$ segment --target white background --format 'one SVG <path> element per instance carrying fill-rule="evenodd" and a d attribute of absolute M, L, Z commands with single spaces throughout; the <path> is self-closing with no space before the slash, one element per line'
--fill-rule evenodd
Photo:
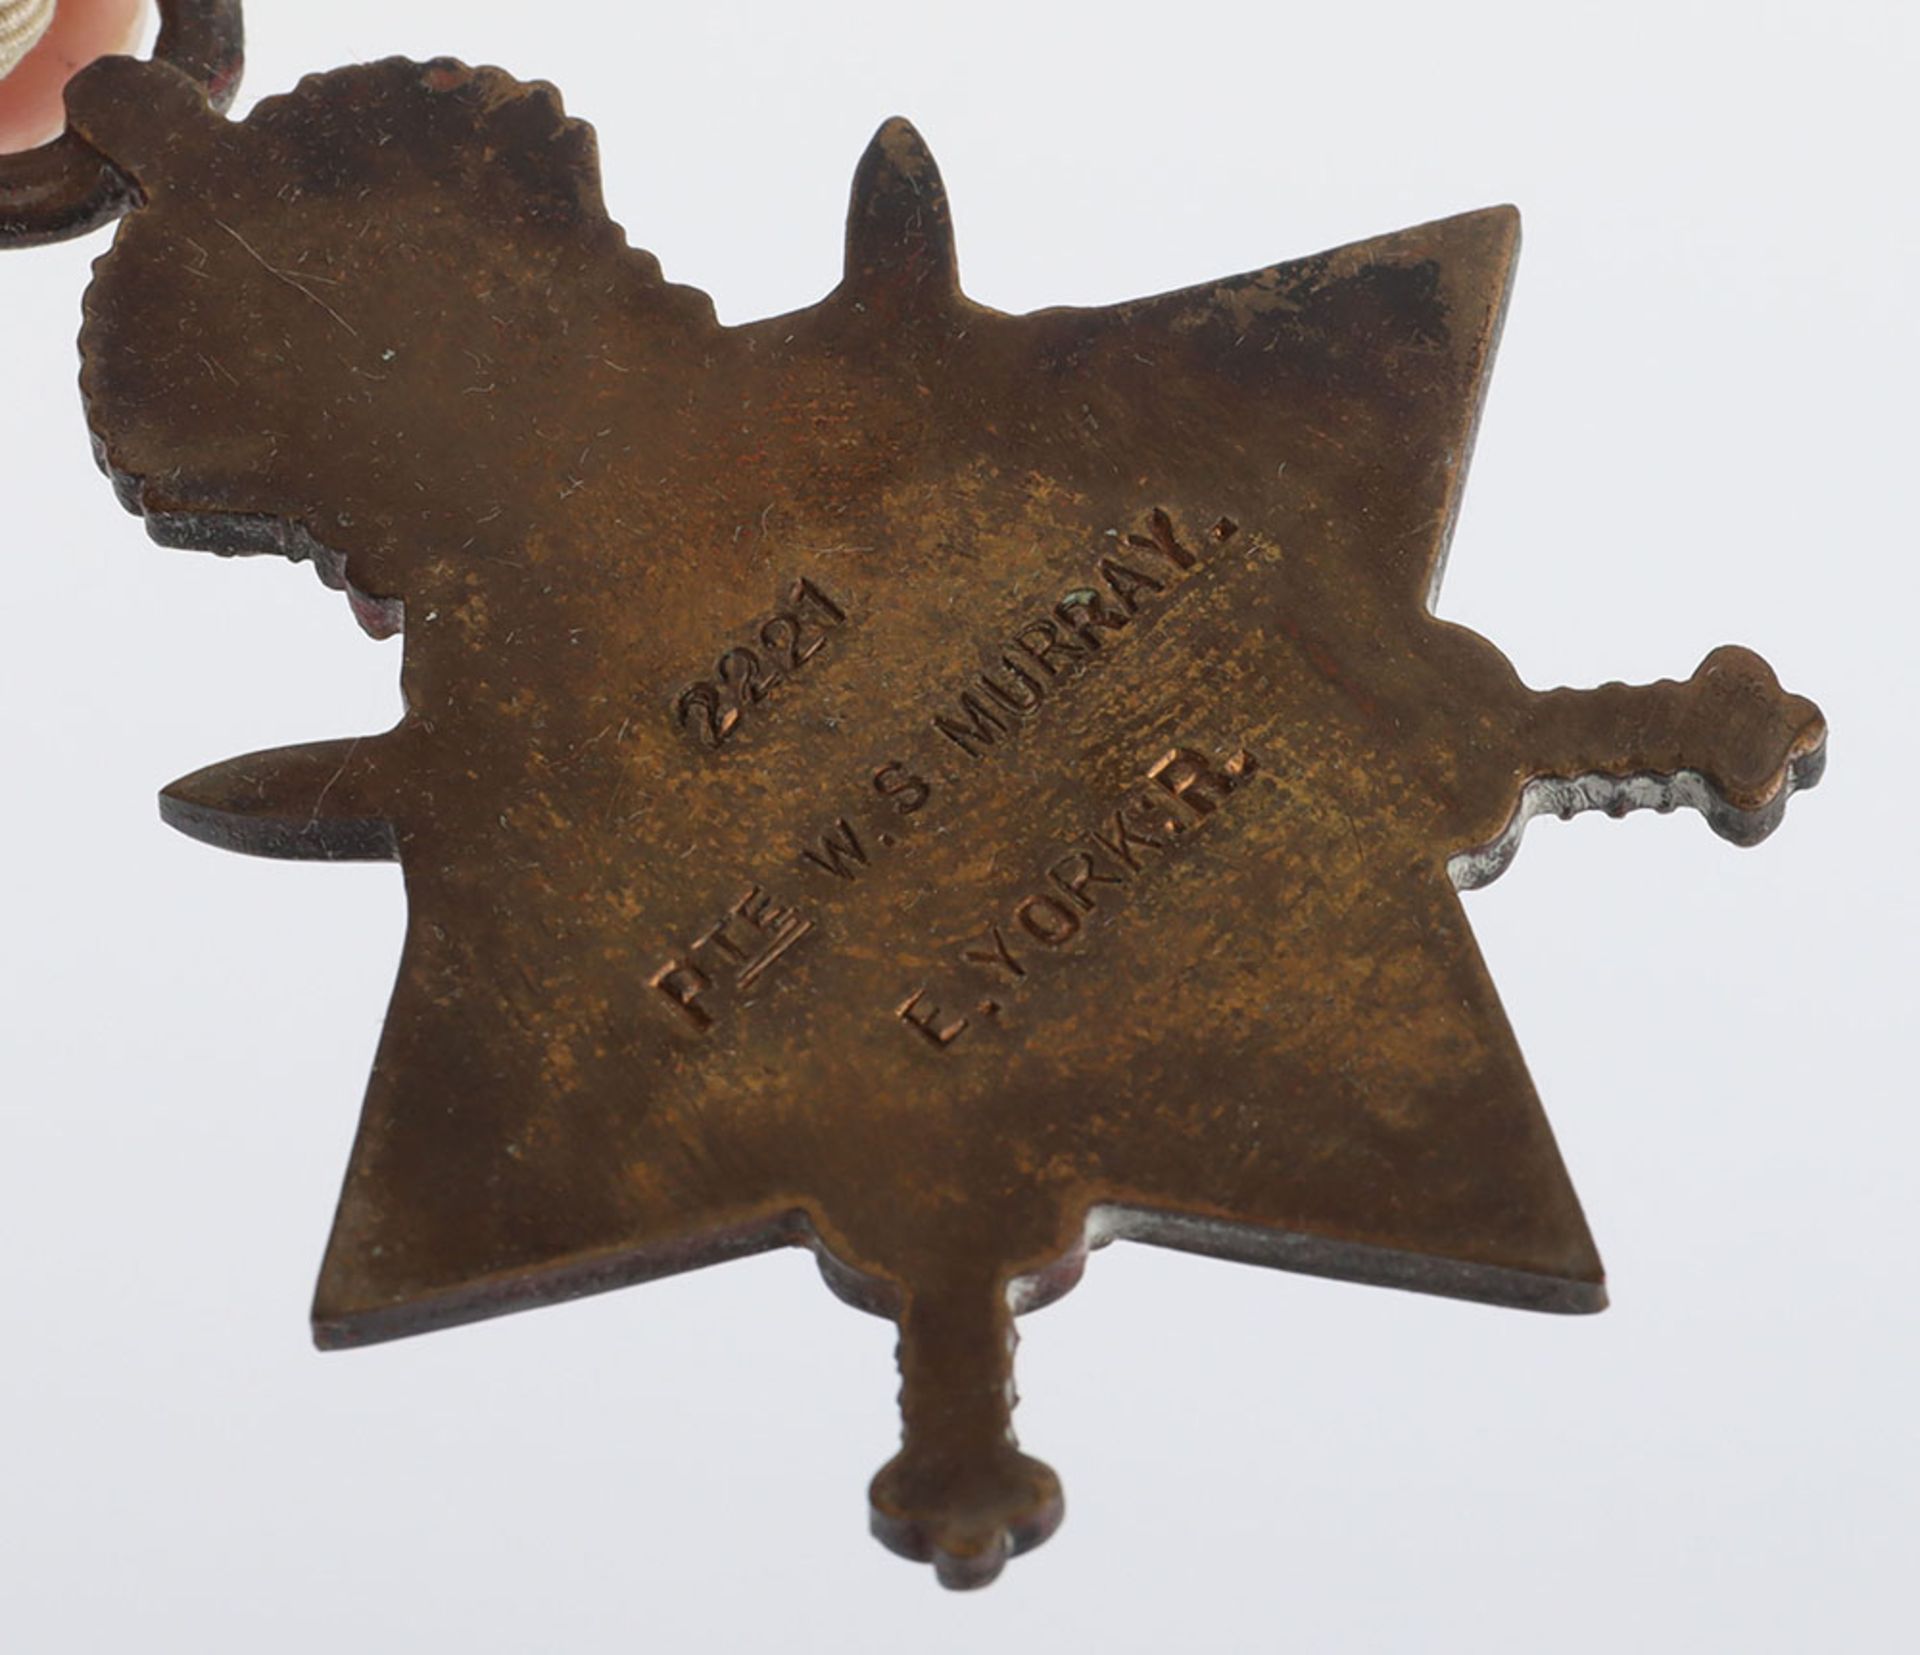
<path fill-rule="evenodd" d="M 1537 822 L 1513 871 L 1467 903 L 1608 1262 L 1616 1308 L 1596 1319 L 1534 1317 L 1117 1246 L 1096 1258 L 1080 1291 L 1025 1324 L 1020 1431 L 1067 1481 L 1064 1529 L 982 1595 L 954 1597 L 865 1537 L 864 1484 L 896 1441 L 891 1328 L 835 1302 L 797 1252 L 363 1353 L 315 1355 L 304 1315 L 403 930 L 397 870 L 249 862 L 167 833 L 154 791 L 201 763 L 272 744 L 383 728 L 397 716 L 398 644 L 371 644 L 306 569 L 158 550 L 117 507 L 87 454 L 72 346 L 90 244 L 0 257 L 0 729 L 0 1295 L 0 1646 L 41 1652 L 798 1650 L 1873 1651 L 1910 1647 L 1916 1497 L 1914 857 L 1915 398 L 1914 7 L 1897 3 L 1716 4 L 774 5 L 338 0 L 255 6 L 245 106 L 311 70 L 366 56 L 450 53 L 556 81 L 600 132 L 609 205 L 633 238 L 737 321 L 808 304 L 834 283 L 850 168 L 883 116 L 910 114 L 943 162 L 969 291 L 1007 310 L 1150 294 L 1498 200 L 1522 206 L 1528 240 L 1441 611 L 1490 635 L 1535 685 L 1683 676 L 1719 641 L 1748 642 L 1832 719 L 1831 773 L 1760 850 L 1736 852 L 1692 816 Z"/>

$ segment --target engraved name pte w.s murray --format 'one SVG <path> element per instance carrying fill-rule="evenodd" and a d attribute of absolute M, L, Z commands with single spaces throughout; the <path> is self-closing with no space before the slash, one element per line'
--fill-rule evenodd
<path fill-rule="evenodd" d="M 1068 675 L 1103 647 L 1101 633 L 1119 633 L 1130 625 L 1148 594 L 1165 594 L 1171 580 L 1194 567 L 1197 554 L 1181 541 L 1166 511 L 1155 507 L 1149 516 L 1150 533 L 1125 535 L 1131 563 L 1112 553 L 1101 554 L 1088 581 L 1070 589 L 1048 610 L 1029 619 L 1010 634 L 997 669 L 984 670 L 951 695 L 946 709 L 932 718 L 933 729 L 976 760 L 1010 731 L 1009 718 L 1021 718 L 1037 710 L 1064 669 Z M 1211 529 L 1214 540 L 1225 542 L 1238 528 L 1224 516 Z"/>

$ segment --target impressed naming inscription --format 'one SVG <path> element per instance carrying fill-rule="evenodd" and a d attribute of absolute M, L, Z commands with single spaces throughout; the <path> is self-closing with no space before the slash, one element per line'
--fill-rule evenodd
<path fill-rule="evenodd" d="M 678 727 L 716 748 L 730 739 L 747 713 L 763 704 L 769 692 L 797 672 L 825 645 L 827 632 L 846 623 L 846 612 L 812 580 L 801 576 L 792 587 L 787 605 L 765 618 L 753 632 L 761 650 L 742 643 L 727 649 L 718 659 L 712 677 L 691 682 L 674 698 L 673 714 Z"/>
<path fill-rule="evenodd" d="M 1187 835 L 1213 815 L 1259 769 L 1256 757 L 1244 747 L 1219 763 L 1192 748 L 1170 748 L 1146 769 L 1147 786 L 1131 790 L 1073 844 L 1042 867 L 1026 888 L 959 950 L 959 958 L 995 992 L 974 1002 L 973 1010 L 985 1018 L 998 1017 L 1004 1005 L 997 995 L 1023 988 L 1047 957 L 1085 942 L 1089 917 L 1116 903 Z M 974 1024 L 970 1015 L 945 1013 L 923 983 L 897 1005 L 896 1016 L 937 1048 L 946 1049 Z M 964 989 L 942 995 L 949 1005 L 966 998 Z"/>
<path fill-rule="evenodd" d="M 1117 647 L 1130 628 L 1152 619 L 1148 605 L 1176 600 L 1180 583 L 1200 564 L 1200 555 L 1181 538 L 1168 514 L 1157 507 L 1147 516 L 1145 531 L 1111 536 L 1116 544 L 1093 557 L 1083 578 L 1052 604 L 1002 636 L 998 668 L 981 671 L 946 690 L 927 722 L 938 740 L 926 756 L 891 758 L 857 784 L 866 811 L 881 805 L 881 825 L 863 828 L 858 804 L 826 827 L 798 853 L 809 871 L 853 881 L 898 843 L 892 819 L 917 815 L 934 799 L 941 760 L 955 748 L 977 762 L 1006 746 L 1102 654 Z M 1214 544 L 1224 544 L 1239 532 L 1236 522 L 1221 516 L 1208 533 Z M 953 778 L 964 786 L 970 771 Z"/>
<path fill-rule="evenodd" d="M 952 775 L 939 760 L 955 748 L 976 765 L 1013 741 L 1022 727 L 1158 606 L 1171 601 L 1202 559 L 1164 510 L 1155 508 L 1138 532 L 1112 533 L 1076 583 L 1002 635 L 993 647 L 997 663 L 947 686 L 925 715 L 924 756 L 887 759 L 863 776 L 858 785 L 864 804 L 837 818 L 797 851 L 807 874 L 847 884 L 859 883 L 903 843 L 895 826 L 933 806 L 942 788 L 966 784 L 972 764 Z M 1042 869 L 1037 888 L 1022 894 L 958 955 L 962 962 L 996 977 L 1002 992 L 1028 978 L 1029 958 L 1066 948 L 1084 936 L 1086 918 L 1119 895 L 1254 773 L 1257 761 L 1244 749 L 1217 762 L 1188 747 L 1175 747 L 1146 767 L 1147 786 L 1110 806 L 1077 844 Z M 727 999 L 723 983 L 741 995 L 816 922 L 778 905 L 756 883 L 720 920 L 662 964 L 649 981 L 683 1026 L 705 1032 Z M 812 581 L 800 579 L 789 606 L 762 623 L 758 637 L 777 658 L 771 677 L 752 650 L 740 645 L 721 657 L 714 679 L 689 684 L 674 703 L 677 721 L 715 747 L 726 741 L 767 690 L 816 653 L 847 612 Z M 970 1015 L 944 1014 L 921 985 L 890 1009 L 901 1021 L 940 1048 L 949 1047 L 970 1025 Z M 1240 532 L 1234 520 L 1220 516 L 1199 543 L 1223 544 Z M 966 1001 L 979 1016 L 995 1017 L 1002 1002 L 975 994 Z M 803 608 L 819 635 L 804 642 Z"/>
<path fill-rule="evenodd" d="M 814 928 L 814 921 L 778 904 L 759 885 L 754 885 L 680 953 L 656 970 L 648 981 L 698 1029 L 710 1028 L 715 1018 L 706 1000 L 718 977 L 728 980 L 736 991 L 747 992 L 774 963 Z"/>
<path fill-rule="evenodd" d="M 1164 596 L 1174 580 L 1194 567 L 1198 557 L 1179 538 L 1166 511 L 1156 508 L 1149 516 L 1149 532 L 1127 534 L 1127 557 L 1111 551 L 1098 557 L 1086 580 L 1065 592 L 1051 608 L 1029 618 L 1009 635 L 995 667 L 981 672 L 951 693 L 946 707 L 931 718 L 934 730 L 975 760 L 1009 734 L 1014 723 L 1036 712 L 1059 682 L 1072 678 L 1132 623 L 1150 597 Z M 1210 533 L 1222 543 L 1237 532 L 1237 525 L 1223 516 Z"/>

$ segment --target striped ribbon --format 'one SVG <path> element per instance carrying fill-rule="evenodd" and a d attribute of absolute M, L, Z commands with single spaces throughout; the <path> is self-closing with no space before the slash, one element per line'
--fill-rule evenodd
<path fill-rule="evenodd" d="M 0 0 L 0 77 L 9 73 L 43 36 L 52 18 L 57 0 Z"/>

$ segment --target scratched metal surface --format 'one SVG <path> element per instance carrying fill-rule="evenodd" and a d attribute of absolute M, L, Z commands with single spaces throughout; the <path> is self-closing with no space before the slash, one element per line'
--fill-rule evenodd
<path fill-rule="evenodd" d="M 311 558 L 373 632 L 406 631 L 402 724 L 219 764 L 169 787 L 163 808 L 184 832 L 261 855 L 400 860 L 411 906 L 407 943 L 313 1311 L 323 1345 L 403 1335 L 786 1244 L 811 1244 L 838 1292 L 900 1322 L 905 1446 L 872 1487 L 875 1532 L 955 1585 L 979 1584 L 1060 1520 L 1059 1482 L 1010 1438 L 1012 1316 L 1073 1285 L 1090 1246 L 1119 1235 L 1304 1270 L 1555 1311 L 1601 1308 L 1602 1267 L 1455 891 L 1499 872 L 1532 810 L 1697 805 L 1726 838 L 1758 840 L 1820 768 L 1825 725 L 1746 650 L 1717 650 L 1685 681 L 1535 693 L 1487 641 L 1430 615 L 1517 246 L 1517 215 L 1497 207 L 1198 288 L 1104 309 L 1001 315 L 962 295 L 939 175 L 910 126 L 889 123 L 856 172 L 843 284 L 811 310 L 734 329 L 627 243 L 602 210 L 590 130 L 500 72 L 396 61 L 319 76 L 229 124 L 169 68 L 107 63 L 75 83 L 74 126 L 142 191 L 87 295 L 83 387 L 97 444 L 123 498 L 166 543 Z"/>

